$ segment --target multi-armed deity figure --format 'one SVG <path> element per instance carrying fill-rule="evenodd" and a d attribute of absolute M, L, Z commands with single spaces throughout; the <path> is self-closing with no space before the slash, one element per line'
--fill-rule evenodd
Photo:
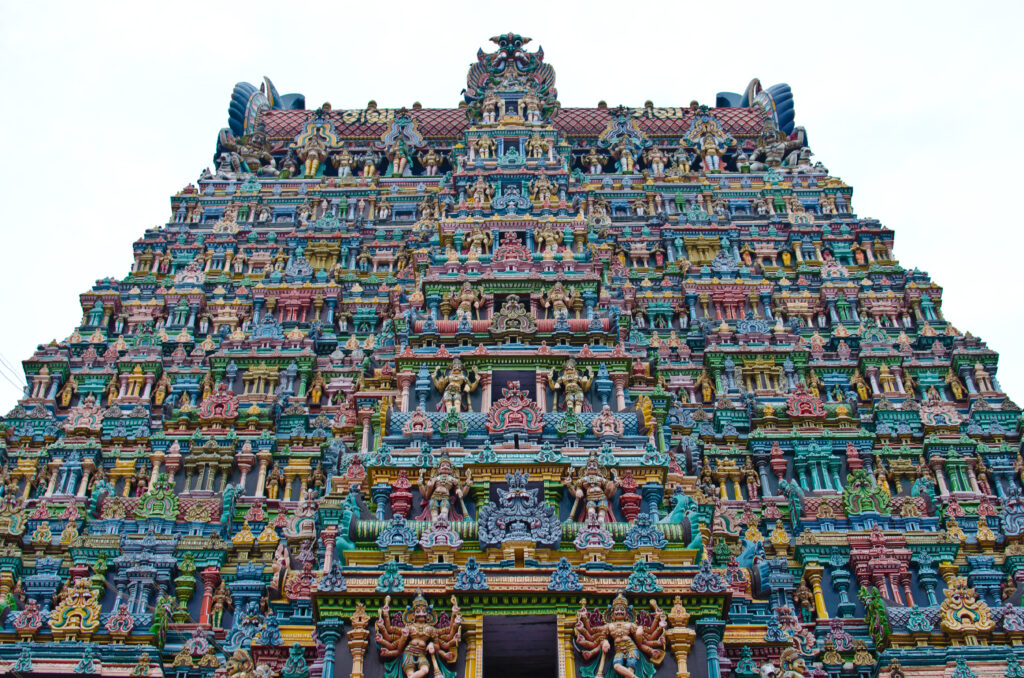
<path fill-rule="evenodd" d="M 317 134 L 312 134 L 306 140 L 303 146 L 297 149 L 298 156 L 304 164 L 303 172 L 304 176 L 311 177 L 316 176 L 322 163 L 327 160 L 328 155 L 326 145 L 323 139 Z"/>
<path fill-rule="evenodd" d="M 553 391 L 562 390 L 564 394 L 565 408 L 567 412 L 581 413 L 584 405 L 585 393 L 589 389 L 593 379 L 593 371 L 588 367 L 585 376 L 578 371 L 574 359 L 569 359 L 565 364 L 560 375 L 551 379 L 551 387 Z"/>
<path fill-rule="evenodd" d="M 574 304 L 580 297 L 579 291 L 573 287 L 566 289 L 561 282 L 557 282 L 547 294 L 544 303 L 544 308 L 552 308 L 554 317 L 568 317 L 569 311 Z"/>
<path fill-rule="evenodd" d="M 620 592 L 603 615 L 598 611 L 587 611 L 586 600 L 582 600 L 574 631 L 576 646 L 586 662 L 597 663 L 597 667 L 587 666 L 583 675 L 603 676 L 607 653 L 612 652 L 612 671 L 624 678 L 652 678 L 665 656 L 665 640 L 664 631 L 668 624 L 665 615 L 652 600 L 653 613 L 647 616 L 647 624 L 637 623 L 637 616 L 625 597 Z"/>
<path fill-rule="evenodd" d="M 477 257 L 488 252 L 492 243 L 492 237 L 491 233 L 485 230 L 478 224 L 474 224 L 469 234 L 464 239 L 464 246 L 466 246 L 468 254 L 472 257 Z M 465 283 L 462 288 L 465 289 Z"/>
<path fill-rule="evenodd" d="M 462 411 L 463 399 L 463 394 L 473 393 L 479 385 L 480 381 L 479 377 L 474 374 L 472 381 L 463 370 L 462 363 L 459 358 L 454 358 L 447 374 L 439 377 L 441 370 L 439 366 L 432 377 L 433 384 L 442 394 L 442 402 L 447 413 L 457 413 Z"/>
<path fill-rule="evenodd" d="M 467 468 L 465 482 L 460 482 L 459 476 L 448 456 L 444 454 L 441 458 L 436 469 L 430 478 L 426 480 L 424 469 L 420 468 L 418 483 L 420 493 L 427 504 L 427 509 L 420 518 L 425 518 L 429 516 L 430 520 L 435 521 L 439 519 L 452 520 L 457 518 L 455 508 L 452 504 L 453 496 L 458 499 L 463 516 L 469 515 L 463 500 L 470 490 L 472 480 L 471 471 Z"/>
<path fill-rule="evenodd" d="M 455 309 L 455 319 L 460 320 L 464 317 L 468 320 L 473 320 L 473 309 L 479 309 L 482 304 L 482 293 L 474 288 L 472 284 L 465 282 L 457 292 L 453 292 L 449 299 L 450 306 Z"/>
<path fill-rule="evenodd" d="M 407 168 L 409 168 L 412 162 L 412 154 L 408 146 L 403 139 L 398 138 L 386 152 L 386 156 L 390 162 L 390 176 L 403 176 Z"/>
<path fill-rule="evenodd" d="M 588 174 L 594 175 L 601 174 L 603 165 L 607 160 L 607 155 L 599 152 L 593 147 L 590 147 L 587 153 L 581 157 L 580 162 L 586 169 Z"/>
<path fill-rule="evenodd" d="M 418 153 L 417 157 L 424 169 L 425 176 L 436 176 L 441 165 L 444 160 L 444 155 L 439 153 L 432 148 L 428 148 L 426 153 Z"/>
<path fill-rule="evenodd" d="M 574 495 L 574 503 L 568 519 L 580 522 L 589 522 L 595 520 L 599 522 L 614 522 L 615 519 L 611 511 L 610 500 L 620 485 L 613 469 L 610 478 L 608 472 L 599 464 L 596 452 L 592 452 L 588 458 L 586 465 L 580 472 L 579 476 L 574 478 L 571 466 L 567 468 L 563 483 Z M 577 508 L 583 502 L 582 509 L 577 516 Z"/>
<path fill-rule="evenodd" d="M 337 170 L 339 177 L 346 177 L 351 176 L 353 171 L 358 163 L 358 159 L 351 152 L 348 148 L 344 148 L 339 152 L 330 157 L 331 162 Z"/>
<path fill-rule="evenodd" d="M 380 657 L 391 664 L 385 674 L 397 678 L 426 678 L 430 676 L 455 675 L 452 671 L 439 662 L 451 664 L 457 662 L 458 646 L 461 636 L 461 626 L 462 620 L 456 598 L 451 596 L 452 607 L 450 617 L 446 625 L 442 625 L 439 617 L 418 589 L 414 600 L 404 613 L 392 619 L 390 609 L 390 596 L 386 596 L 384 606 L 379 610 L 376 625 L 376 642 L 380 649 Z"/>

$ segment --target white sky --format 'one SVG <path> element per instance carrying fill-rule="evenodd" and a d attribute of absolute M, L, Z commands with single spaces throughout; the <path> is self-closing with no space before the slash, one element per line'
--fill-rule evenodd
<path fill-rule="evenodd" d="M 946 317 L 1002 353 L 997 377 L 1010 395 L 1024 401 L 1024 349 L 1016 342 L 1024 328 L 1015 292 L 1022 261 L 1021 172 L 1024 156 L 1021 31 L 1024 3 L 782 2 L 478 2 L 268 3 L 56 3 L 4 1 L 0 2 L 0 314 L 0 356 L 18 370 L 37 344 L 67 337 L 82 315 L 77 297 L 99 277 L 124 277 L 131 265 L 131 244 L 146 228 L 169 219 L 169 198 L 209 165 L 235 82 L 271 77 L 281 93 L 302 92 L 310 109 L 327 100 L 336 108 L 361 108 L 372 98 L 382 107 L 458 105 L 467 67 L 492 35 L 512 31 L 534 38 L 556 70 L 560 99 L 564 106 L 631 105 L 683 106 L 693 99 L 713 106 L 717 91 L 741 91 L 755 75 L 765 86 L 788 81 L 795 94 L 796 123 L 805 126 L 816 158 L 855 188 L 853 207 L 861 216 L 878 218 L 896 232 L 896 254 L 904 266 L 928 271 L 943 288 Z M 21 394 L 0 377 L 0 414 L 7 412 Z"/>

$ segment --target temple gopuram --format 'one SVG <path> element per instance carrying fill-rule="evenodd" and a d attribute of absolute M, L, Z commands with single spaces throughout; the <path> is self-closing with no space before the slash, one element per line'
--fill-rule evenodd
<path fill-rule="evenodd" d="M 999 388 L 996 353 L 943 316 L 941 286 L 893 258 L 893 231 L 854 212 L 851 188 L 814 159 L 786 84 L 718 94 L 715 105 L 566 108 L 558 103 L 554 70 L 527 38 L 510 32 L 472 62 L 459 106 L 451 108 L 307 108 L 301 94 L 280 95 L 271 82 L 236 84 L 211 169 L 172 197 L 169 220 L 135 241 L 131 270 L 81 293 L 81 324 L 24 361 L 25 396 L 0 422 L 0 675 L 208 678 L 1024 678 L 1024 494 L 1019 409 Z"/>

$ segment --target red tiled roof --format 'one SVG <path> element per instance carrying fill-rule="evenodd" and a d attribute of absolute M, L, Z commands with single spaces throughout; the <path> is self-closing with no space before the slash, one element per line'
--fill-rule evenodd
<path fill-rule="evenodd" d="M 416 122 L 418 131 L 427 138 L 450 138 L 460 136 L 468 125 L 464 109 L 456 108 L 445 109 L 423 108 L 408 112 Z M 611 118 L 611 110 L 595 108 L 562 108 L 553 119 L 554 126 L 566 136 L 596 136 L 602 132 Z M 389 128 L 390 122 L 364 122 L 362 112 L 333 111 L 330 116 L 337 132 L 345 138 L 379 139 Z M 269 137 L 280 140 L 295 137 L 314 112 L 303 110 L 269 110 L 262 113 L 260 119 L 264 124 Z M 733 135 L 757 135 L 761 129 L 761 113 L 756 108 L 714 108 L 714 114 L 727 132 Z M 692 116 L 688 109 L 672 109 L 673 113 L 680 116 L 660 119 L 643 117 L 637 118 L 640 129 L 647 134 L 655 136 L 679 136 L 688 129 Z M 352 119 L 354 112 L 359 114 L 355 122 L 345 122 L 345 117 Z"/>

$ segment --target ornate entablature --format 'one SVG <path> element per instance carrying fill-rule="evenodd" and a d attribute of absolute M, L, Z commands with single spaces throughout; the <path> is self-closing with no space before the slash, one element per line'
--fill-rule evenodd
<path fill-rule="evenodd" d="M 1024 642 L 1024 611 L 1015 590 L 1024 579 L 1024 462 L 1020 455 L 1020 411 L 999 387 L 997 354 L 942 316 L 942 287 L 894 260 L 892 230 L 853 212 L 852 189 L 813 158 L 787 86 L 751 83 L 742 94 L 720 93 L 714 105 L 562 107 L 552 68 L 527 37 L 507 32 L 473 63 L 458 107 L 306 108 L 302 95 L 279 95 L 272 83 L 236 85 L 212 169 L 172 197 L 169 223 L 143 233 L 124 279 L 104 279 L 80 296 L 82 319 L 65 340 L 42 346 L 25 363 L 26 393 L 0 426 L 0 673 L 207 677 L 222 667 L 227 676 L 486 676 L 485 657 L 506 657 L 532 675 L 804 677 L 1024 676 L 1012 648 Z"/>

